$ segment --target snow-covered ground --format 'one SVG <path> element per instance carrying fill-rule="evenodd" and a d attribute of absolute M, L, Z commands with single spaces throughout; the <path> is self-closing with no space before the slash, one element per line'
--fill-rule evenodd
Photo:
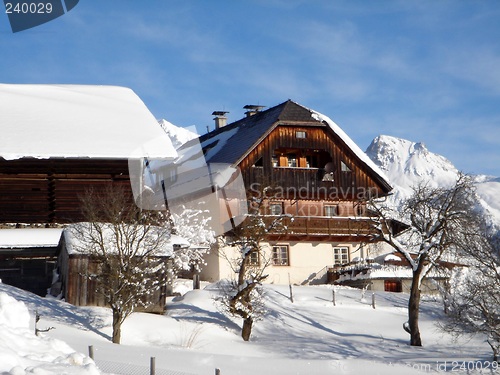
<path fill-rule="evenodd" d="M 263 320 L 256 323 L 251 341 L 244 343 L 240 337 L 240 321 L 228 317 L 221 313 L 213 299 L 218 292 L 215 284 L 206 285 L 203 290 L 189 291 L 190 282 L 178 284 L 178 289 L 188 293 L 169 301 L 165 315 L 135 313 L 123 324 L 122 345 L 111 344 L 111 318 L 109 309 L 92 307 L 76 307 L 60 301 L 42 298 L 0 283 L 0 374 L 55 374 L 96 374 L 98 368 L 102 373 L 147 374 L 151 356 L 156 358 L 157 374 L 213 374 L 218 367 L 222 374 L 364 374 L 403 374 L 451 371 L 454 365 L 464 362 L 470 366 L 490 359 L 489 348 L 481 337 L 457 343 L 437 328 L 436 323 L 443 319 L 442 306 L 438 301 L 423 299 L 421 313 L 421 327 L 424 347 L 418 348 L 408 346 L 409 335 L 401 328 L 406 319 L 407 294 L 376 292 L 376 309 L 371 308 L 371 293 L 362 298 L 362 290 L 336 287 L 336 307 L 332 302 L 332 286 L 294 286 L 294 303 L 290 302 L 288 286 L 265 285 L 267 311 Z M 42 316 L 37 326 L 41 329 L 52 327 L 56 328 L 37 337 L 33 334 L 35 310 Z M 86 356 L 89 345 L 93 345 L 96 365 Z M 30 310 L 29 319 L 25 305 Z"/>

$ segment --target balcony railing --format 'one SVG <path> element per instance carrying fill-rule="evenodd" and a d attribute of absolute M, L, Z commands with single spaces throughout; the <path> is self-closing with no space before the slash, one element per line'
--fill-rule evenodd
<path fill-rule="evenodd" d="M 282 222 L 286 229 L 282 234 L 293 235 L 320 236 L 368 236 L 374 233 L 372 228 L 371 230 L 371 219 L 364 217 L 284 217 Z M 276 218 L 276 216 L 266 216 L 265 221 L 270 222 Z"/>

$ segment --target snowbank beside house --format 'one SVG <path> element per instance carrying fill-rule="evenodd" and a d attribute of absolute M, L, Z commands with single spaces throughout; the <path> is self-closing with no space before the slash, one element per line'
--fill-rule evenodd
<path fill-rule="evenodd" d="M 16 375 L 33 374 L 68 374 L 89 375 L 100 374 L 92 360 L 72 350 L 66 343 L 53 338 L 42 336 L 38 337 L 30 327 L 30 314 L 25 304 L 15 299 L 4 292 L 0 292 L 0 373 Z"/>

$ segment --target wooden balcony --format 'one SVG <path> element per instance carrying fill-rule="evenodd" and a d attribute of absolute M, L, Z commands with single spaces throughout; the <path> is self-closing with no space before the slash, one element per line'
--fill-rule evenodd
<path fill-rule="evenodd" d="M 282 232 L 273 234 L 270 236 L 282 239 L 286 238 L 293 239 L 311 239 L 315 237 L 319 239 L 332 239 L 334 238 L 346 240 L 360 241 L 368 239 L 373 233 L 371 226 L 371 220 L 366 217 L 284 217 L 282 222 L 286 229 Z M 276 219 L 276 216 L 266 216 L 264 221 L 269 222 Z"/>
<path fill-rule="evenodd" d="M 289 199 L 336 199 L 353 200 L 358 192 L 355 182 L 355 176 L 351 173 L 336 174 L 336 175 L 325 174 L 325 170 L 321 168 L 301 168 L 273 167 L 272 170 L 266 173 L 263 167 L 253 167 L 248 170 L 243 172 L 244 179 L 248 187 L 255 183 L 268 183 L 272 185 L 276 188 L 280 188 Z"/>

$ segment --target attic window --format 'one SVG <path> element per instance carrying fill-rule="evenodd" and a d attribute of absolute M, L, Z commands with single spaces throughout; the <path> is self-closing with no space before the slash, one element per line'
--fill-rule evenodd
<path fill-rule="evenodd" d="M 303 139 L 305 139 L 307 135 L 308 134 L 304 131 L 296 131 L 296 138 Z"/>
<path fill-rule="evenodd" d="M 291 153 L 287 155 L 288 161 L 288 167 L 298 167 L 297 160 L 297 155 L 295 153 Z"/>
<path fill-rule="evenodd" d="M 253 166 L 256 167 L 263 167 L 263 159 L 261 156 L 254 164 Z"/>
<path fill-rule="evenodd" d="M 347 164 L 345 164 L 342 160 L 341 162 L 341 171 L 344 172 L 350 172 L 352 171 Z"/>
<path fill-rule="evenodd" d="M 279 159 L 278 155 L 274 154 L 272 156 L 272 163 L 273 167 L 278 167 L 279 165 Z"/>

